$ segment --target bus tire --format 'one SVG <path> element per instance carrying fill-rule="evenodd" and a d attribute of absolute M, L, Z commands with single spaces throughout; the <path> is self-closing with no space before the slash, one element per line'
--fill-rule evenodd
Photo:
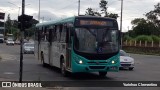
<path fill-rule="evenodd" d="M 105 77 L 107 74 L 107 72 L 99 72 L 99 76 L 101 77 Z"/>
<path fill-rule="evenodd" d="M 42 51 L 41 54 L 41 61 L 43 66 L 44 66 L 45 68 L 46 64 L 44 61 L 44 56 Z"/>
<path fill-rule="evenodd" d="M 61 74 L 66 77 L 68 76 L 68 72 L 66 70 L 64 59 L 65 58 L 61 58 L 61 67 L 60 65 L 61 69 Z"/>

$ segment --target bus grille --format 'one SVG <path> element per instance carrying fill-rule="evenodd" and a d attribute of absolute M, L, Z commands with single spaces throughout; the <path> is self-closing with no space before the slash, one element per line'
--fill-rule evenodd
<path fill-rule="evenodd" d="M 104 69 L 106 67 L 104 66 L 89 66 L 90 69 Z"/>
<path fill-rule="evenodd" d="M 90 64 L 107 64 L 107 62 L 87 62 Z"/>

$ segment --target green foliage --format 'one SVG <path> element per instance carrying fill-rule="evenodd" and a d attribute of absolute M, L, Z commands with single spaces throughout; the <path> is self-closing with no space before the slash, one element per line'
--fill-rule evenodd
<path fill-rule="evenodd" d="M 160 22 L 159 24 L 160 20 L 159 18 L 160 16 L 160 1 L 158 4 L 153 7 L 155 7 L 154 10 L 151 11 L 145 14 L 145 15 L 150 22 L 151 22 L 156 26 L 160 28 Z"/>
<path fill-rule="evenodd" d="M 135 18 L 135 19 L 131 21 L 131 23 L 133 26 L 133 30 L 134 32 L 130 34 L 133 35 L 134 33 L 134 36 L 145 35 L 153 35 L 160 36 L 160 21 L 159 16 L 160 18 L 160 3 L 159 3 L 156 5 L 155 6 L 154 10 L 152 10 L 144 15 L 148 18 L 147 19 L 141 18 Z"/>
<path fill-rule="evenodd" d="M 159 31 L 158 30 L 154 25 L 153 23 L 149 21 L 142 18 L 140 19 L 135 19 L 131 22 L 134 28 L 133 29 L 134 33 L 136 36 L 143 35 L 159 35 Z"/>
<path fill-rule="evenodd" d="M 127 41 L 133 40 L 133 38 L 127 35 L 126 34 L 123 38 L 123 42 L 124 41 L 128 40 Z"/>
<path fill-rule="evenodd" d="M 134 26 L 136 26 L 140 23 L 146 23 L 146 20 L 143 18 L 135 18 L 135 19 L 131 21 L 131 24 Z"/>
<path fill-rule="evenodd" d="M 10 33 L 11 29 L 11 26 L 12 22 L 11 24 L 10 14 L 9 13 L 7 19 L 5 23 L 5 27 L 6 29 L 5 34 Z"/>
<path fill-rule="evenodd" d="M 109 13 L 108 16 L 109 17 L 117 19 L 119 17 L 118 14 Z"/>
<path fill-rule="evenodd" d="M 146 42 L 144 41 L 150 42 L 154 41 L 153 40 L 151 36 L 143 35 L 139 35 L 141 36 L 138 36 L 134 39 L 139 42 L 139 41 Z"/>
<path fill-rule="evenodd" d="M 151 37 L 154 42 L 158 43 L 160 41 L 160 37 L 153 35 Z"/>
<path fill-rule="evenodd" d="M 95 11 L 91 8 L 90 8 L 85 9 L 87 10 L 85 15 L 97 16 L 101 16 L 101 14 L 99 12 Z"/>
<path fill-rule="evenodd" d="M 85 13 L 87 13 L 84 15 L 98 16 L 109 17 L 117 19 L 119 17 L 118 14 L 110 13 L 107 12 L 107 10 L 108 6 L 107 8 L 108 1 L 104 0 L 101 0 L 99 4 L 100 9 L 101 9 L 99 13 L 98 10 L 94 10 L 93 8 L 87 8 Z"/>
<path fill-rule="evenodd" d="M 101 9 L 102 13 L 106 14 L 105 15 L 104 17 L 107 17 L 108 16 L 107 9 L 108 7 L 107 6 L 108 2 L 104 0 L 101 0 L 99 4 L 99 6 Z"/>

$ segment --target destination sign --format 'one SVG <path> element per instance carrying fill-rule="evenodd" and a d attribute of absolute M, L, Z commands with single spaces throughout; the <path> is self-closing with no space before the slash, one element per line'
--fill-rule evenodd
<path fill-rule="evenodd" d="M 98 26 L 111 26 L 112 28 L 113 24 L 113 21 L 109 21 L 105 20 L 106 21 L 102 20 L 78 20 L 78 23 L 77 21 L 76 25 L 81 26 L 93 26 L 91 25 Z"/>

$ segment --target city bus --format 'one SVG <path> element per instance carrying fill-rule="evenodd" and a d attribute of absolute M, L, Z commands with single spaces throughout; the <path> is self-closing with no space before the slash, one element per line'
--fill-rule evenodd
<path fill-rule="evenodd" d="M 52 21 L 48 22 L 40 23 L 36 25 L 35 34 L 35 56 L 44 66 L 48 65 L 60 68 L 62 75 L 67 76 L 69 72 L 73 73 L 82 72 L 99 72 L 100 77 L 101 76 L 106 76 L 107 72 L 118 72 L 119 70 L 120 62 L 119 58 L 120 38 L 120 32 L 118 29 L 118 25 L 116 20 L 112 18 L 99 17 L 93 16 L 76 16 L 72 17 L 56 21 Z"/>

